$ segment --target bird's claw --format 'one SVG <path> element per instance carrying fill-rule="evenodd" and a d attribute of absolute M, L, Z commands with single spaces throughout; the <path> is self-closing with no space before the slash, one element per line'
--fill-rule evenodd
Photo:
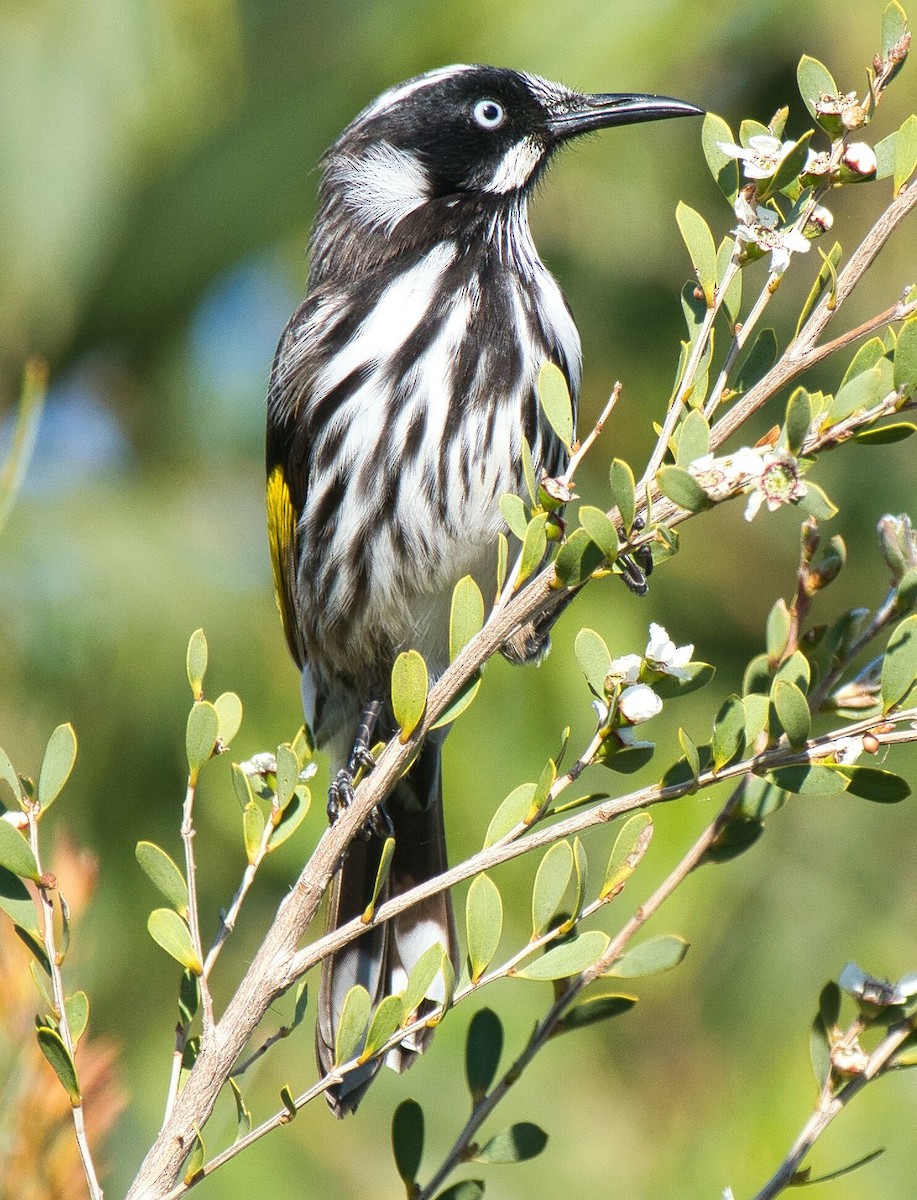
<path fill-rule="evenodd" d="M 329 787 L 327 810 L 329 824 L 333 825 L 352 803 L 354 796 L 354 776 L 350 769 L 340 769 Z M 374 837 L 384 839 L 393 836 L 394 830 L 392 822 L 383 805 L 378 805 L 371 812 L 356 834 L 363 840 L 368 841 Z"/>

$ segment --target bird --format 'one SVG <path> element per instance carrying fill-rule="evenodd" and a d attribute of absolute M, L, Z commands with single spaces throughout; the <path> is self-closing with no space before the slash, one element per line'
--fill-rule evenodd
<path fill-rule="evenodd" d="M 494 594 L 501 495 L 524 492 L 523 443 L 527 441 L 538 476 L 558 477 L 567 452 L 541 412 L 535 384 L 543 363 L 557 364 L 575 403 L 581 378 L 580 336 L 563 293 L 537 254 L 528 223 L 527 203 L 555 153 L 576 137 L 609 127 L 702 113 L 701 109 L 670 97 L 632 93 L 585 94 L 529 73 L 502 67 L 458 64 L 432 70 L 388 89 L 358 114 L 323 155 L 306 294 L 280 337 L 269 380 L 266 447 L 268 531 L 276 596 L 289 649 L 301 673 L 304 715 L 317 746 L 328 750 L 333 768 L 328 808 L 332 818 L 351 799 L 355 774 L 372 766 L 370 744 L 398 732 L 388 699 L 393 661 L 406 648 L 421 652 L 432 680 L 448 666 L 449 611 L 455 584 L 469 574 L 485 594 Z M 386 837 L 396 843 L 381 899 L 397 895 L 446 870 L 440 732 L 429 733 L 409 771 L 346 852 L 332 881 L 328 923 L 332 929 L 365 911 L 372 898 Z M 355 984 L 363 984 L 374 1003 L 403 989 L 412 967 L 431 944 L 439 943 L 457 971 L 459 954 L 450 897 L 444 892 L 371 929 L 323 962 L 316 1029 L 317 1062 L 324 1075 L 335 1067 L 335 1039 L 344 998 Z M 379 1067 L 375 1060 L 348 1074 L 326 1092 L 338 1117 L 355 1109 Z M 431 1031 L 425 1029 L 389 1051 L 387 1064 L 401 1071 L 424 1049 Z M 547 640 L 543 629 L 515 658 L 534 658 Z M 421 1015 L 443 998 L 440 979 L 429 990 Z"/>

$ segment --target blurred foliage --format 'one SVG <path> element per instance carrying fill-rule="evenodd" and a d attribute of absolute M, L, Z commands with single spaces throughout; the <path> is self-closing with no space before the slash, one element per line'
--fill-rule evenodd
<path fill-rule="evenodd" d="M 210 640 L 212 690 L 236 689 L 246 703 L 239 758 L 292 737 L 300 721 L 298 685 L 274 610 L 264 529 L 261 450 L 264 391 L 274 343 L 305 282 L 304 253 L 320 152 L 363 104 L 389 84 L 444 61 L 498 61 L 595 90 L 659 91 L 699 102 L 730 119 L 768 116 L 795 95 L 795 64 L 804 50 L 827 62 L 844 88 L 860 86 L 883 4 L 771 1 L 726 10 L 677 0 L 593 3 L 351 0 L 8 0 L 0 14 L 0 409 L 8 442 L 25 358 L 47 356 L 52 380 L 32 468 L 0 542 L 0 742 L 22 769 L 32 770 L 53 726 L 72 719 L 82 750 L 66 802 L 55 815 L 102 863 L 97 897 L 80 924 L 79 974 L 93 1001 L 92 1032 L 118 1041 L 133 1102 L 111 1141 L 109 1194 L 121 1192 L 159 1124 L 169 1068 L 178 973 L 143 931 L 155 897 L 136 865 L 132 847 L 143 837 L 178 851 L 187 686 L 182 662 L 189 631 L 203 624 Z M 911 810 L 839 798 L 792 803 L 771 822 L 756 853 L 688 880 L 664 918 L 695 946 L 679 973 L 651 981 L 634 1015 L 575 1034 L 560 1094 L 550 1047 L 501 1111 L 500 1125 L 536 1114 L 551 1135 L 550 1158 L 492 1178 L 494 1194 L 535 1198 L 565 1190 L 633 1197 L 749 1189 L 771 1171 L 815 1098 L 805 1050 L 815 996 L 848 958 L 894 977 L 916 966 Z M 574 686 L 581 697 L 580 736 L 591 718 L 571 646 L 581 623 L 601 630 L 615 655 L 643 648 L 650 618 L 721 667 L 714 686 L 667 711 L 656 739 L 708 722 L 762 642 L 766 612 L 794 583 L 797 514 L 783 511 L 748 528 L 733 505 L 686 529 L 682 554 L 656 575 L 648 602 L 610 581 L 591 588 L 557 630 L 554 653 L 539 671 L 491 665 L 479 700 L 447 744 L 446 798 L 453 858 L 478 848 L 495 805 L 556 748 Z M 588 498 L 611 455 L 645 456 L 674 375 L 681 325 L 678 293 L 690 270 L 673 216 L 678 197 L 729 227 L 691 126 L 675 122 L 603 135 L 562 159 L 534 206 L 535 241 L 566 288 L 584 337 L 584 422 L 598 413 L 616 377 L 625 393 L 578 489 Z M 387 1145 L 391 1111 L 407 1092 L 423 1098 L 430 1155 L 444 1151 L 466 1099 L 459 1064 L 467 1012 L 439 1031 L 435 1048 L 405 1080 L 385 1071 L 355 1120 L 337 1126 L 317 1104 L 199 1189 L 201 1196 L 390 1196 L 397 1184 Z M 880 514 L 914 505 L 913 447 L 848 448 L 826 458 L 818 478 L 843 509 L 829 530 L 860 546 L 829 598 L 837 607 L 880 602 L 887 576 L 871 531 Z M 917 1082 L 910 1073 L 870 1091 L 818 1146 L 816 1168 L 873 1150 L 879 1134 L 890 1150 L 866 1172 L 831 1184 L 833 1198 L 914 1190 L 909 1144 Z M 198 805 L 202 908 L 210 937 L 245 863 L 227 762 L 205 778 Z M 298 835 L 270 858 L 223 962 L 245 963 L 325 819 L 318 804 Z M 850 325 L 892 302 L 917 274 L 914 230 L 900 234 L 844 314 Z M 712 801 L 685 801 L 657 814 L 657 835 L 638 884 L 648 890 L 712 813 Z M 275 1106 L 279 1086 L 312 1080 L 312 1044 L 301 1030 L 263 1071 L 250 1103 Z M 503 1010 L 509 1041 L 523 1039 L 540 1007 L 537 988 L 498 984 L 487 1002 Z M 845 190 L 836 203 L 848 251 L 882 203 L 885 185 Z M 876 137 L 895 128 L 914 106 L 913 70 L 883 105 Z M 812 261 L 786 281 L 788 321 L 816 270 Z M 518 941 L 526 937 L 527 902 L 506 916 Z M 529 868 L 516 864 L 498 873 L 505 896 Z M 809 382 L 836 385 L 841 367 L 829 363 Z M 228 1137 L 236 1119 L 229 1097 L 220 1110 Z M 797 99 L 787 134 L 808 123 Z M 583 787 L 608 784 L 598 768 Z"/>

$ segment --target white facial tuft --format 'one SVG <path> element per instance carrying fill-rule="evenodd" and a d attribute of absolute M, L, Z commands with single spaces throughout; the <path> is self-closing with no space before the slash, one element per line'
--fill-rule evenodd
<path fill-rule="evenodd" d="M 454 64 L 432 70 L 394 87 L 383 93 L 356 118 L 354 124 L 359 125 L 386 112 L 421 89 L 469 70 L 466 64 Z"/>
<path fill-rule="evenodd" d="M 485 191 L 497 194 L 504 194 L 523 188 L 528 182 L 544 155 L 544 149 L 531 137 L 525 137 L 511 146 L 506 152 L 490 178 L 483 185 Z"/>
<path fill-rule="evenodd" d="M 430 197 L 430 179 L 420 160 L 409 151 L 400 149 L 386 142 L 373 144 L 357 158 L 342 158 L 334 164 L 335 182 L 347 205 L 358 219 L 368 226 L 379 227 L 390 233 L 402 219 L 418 208 Z"/>

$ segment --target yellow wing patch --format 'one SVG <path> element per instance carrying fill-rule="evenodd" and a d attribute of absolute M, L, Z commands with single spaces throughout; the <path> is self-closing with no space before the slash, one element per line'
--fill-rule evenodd
<path fill-rule="evenodd" d="M 282 466 L 276 465 L 267 478 L 266 499 L 268 529 L 275 597 L 286 637 L 292 654 L 297 663 L 301 668 L 303 659 L 294 598 L 296 566 L 295 543 L 297 516 Z"/>

